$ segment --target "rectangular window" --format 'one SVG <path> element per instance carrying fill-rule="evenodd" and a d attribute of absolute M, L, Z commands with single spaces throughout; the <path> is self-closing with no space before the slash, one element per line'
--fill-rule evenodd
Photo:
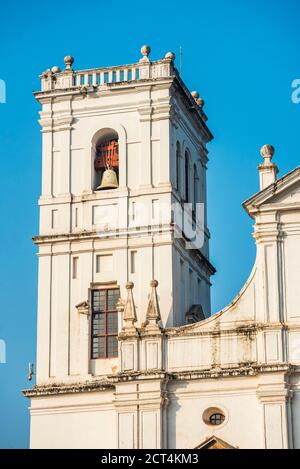
<path fill-rule="evenodd" d="M 135 202 L 132 202 L 131 206 L 132 208 L 132 212 L 131 210 L 132 214 L 132 219 L 134 222 L 135 218 Z"/>
<path fill-rule="evenodd" d="M 101 257 L 100 255 L 96 255 L 96 273 L 100 273 L 101 265 Z"/>
<path fill-rule="evenodd" d="M 135 274 L 136 272 L 136 263 L 137 251 L 131 251 L 130 254 L 130 270 L 131 274 Z"/>
<path fill-rule="evenodd" d="M 72 260 L 72 277 L 73 279 L 77 279 L 78 271 L 78 257 L 73 257 Z"/>
<path fill-rule="evenodd" d="M 92 350 L 91 355 L 93 359 L 102 358 L 112 358 L 118 356 L 118 342 L 117 338 L 118 330 L 118 313 L 116 308 L 119 297 L 119 288 L 109 288 L 111 289 L 93 290 L 92 293 Z"/>
<path fill-rule="evenodd" d="M 51 229 L 57 228 L 58 222 L 57 224 L 58 220 L 58 211 L 59 210 L 55 209 L 51 211 Z"/>
<path fill-rule="evenodd" d="M 78 226 L 78 208 L 75 208 L 75 228 L 79 227 Z"/>

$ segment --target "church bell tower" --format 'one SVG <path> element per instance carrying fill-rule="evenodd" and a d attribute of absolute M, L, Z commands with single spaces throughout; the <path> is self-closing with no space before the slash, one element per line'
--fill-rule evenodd
<path fill-rule="evenodd" d="M 206 195 L 207 144 L 212 138 L 199 94 L 188 90 L 175 67 L 175 55 L 169 51 L 161 60 L 151 61 L 149 46 L 143 46 L 141 58 L 135 64 L 82 70 L 74 70 L 73 57 L 66 55 L 64 69 L 55 66 L 41 74 L 41 91 L 35 92 L 35 97 L 42 107 L 39 120 L 42 131 L 42 193 L 40 199 L 40 232 L 34 239 L 39 251 L 38 333 L 37 338 L 37 386 L 70 385 L 88 382 L 92 383 L 100 377 L 120 372 L 118 336 L 122 330 L 125 300 L 131 295 L 137 328 L 143 326 L 153 293 L 159 309 L 158 321 L 163 328 L 179 326 L 210 316 L 210 277 L 215 271 L 209 260 L 209 231 L 207 226 Z M 199 242 L 194 243 L 183 220 L 189 220 L 190 228 L 199 227 Z"/>

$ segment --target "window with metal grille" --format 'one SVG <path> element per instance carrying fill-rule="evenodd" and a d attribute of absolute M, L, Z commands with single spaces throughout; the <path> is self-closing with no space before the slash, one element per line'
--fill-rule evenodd
<path fill-rule="evenodd" d="M 118 313 L 116 308 L 119 297 L 119 288 L 113 288 L 109 289 L 92 290 L 92 351 L 91 355 L 93 359 L 102 358 L 110 358 L 118 356 L 118 343 L 117 339 L 118 329 Z"/>
<path fill-rule="evenodd" d="M 209 417 L 209 421 L 211 425 L 219 425 L 223 423 L 225 419 L 225 416 L 223 414 L 219 413 L 214 413 Z"/>

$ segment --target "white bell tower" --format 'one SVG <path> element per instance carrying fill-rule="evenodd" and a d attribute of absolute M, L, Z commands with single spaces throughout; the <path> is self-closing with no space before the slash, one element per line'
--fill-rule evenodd
<path fill-rule="evenodd" d="M 206 187 L 207 143 L 212 139 L 203 109 L 204 103 L 197 92 L 189 92 L 174 65 L 175 55 L 168 52 L 162 60 L 150 61 L 150 46 L 141 48 L 142 58 L 135 64 L 75 71 L 73 67 L 74 57 L 66 56 L 64 71 L 56 66 L 41 75 L 42 89 L 34 94 L 42 107 L 40 118 L 43 139 L 42 156 L 42 193 L 40 199 L 40 231 L 34 242 L 39 246 L 39 278 L 37 364 L 37 385 L 44 386 L 60 383 L 84 382 L 119 371 L 117 334 L 122 328 L 120 299 L 126 299 L 126 285 L 134 288 L 133 293 L 138 327 L 145 319 L 151 287 L 155 278 L 162 327 L 183 325 L 210 315 L 210 277 L 215 271 L 209 260 L 209 233 L 206 220 Z M 185 203 L 189 203 L 188 215 L 193 227 L 196 223 L 196 205 L 200 207 L 201 241 L 194 248 L 185 226 L 181 235 L 178 222 L 182 217 L 181 210 Z"/>
<path fill-rule="evenodd" d="M 138 322 L 143 321 L 148 301 L 150 280 L 156 279 L 162 322 L 164 326 L 182 325 L 198 314 L 210 315 L 210 276 L 214 270 L 209 261 L 208 241 L 209 237 L 204 210 L 204 241 L 200 249 L 187 249 L 185 237 L 176 237 L 171 204 L 202 203 L 206 208 L 206 184 L 207 142 L 213 138 L 206 125 L 203 103 L 196 92 L 190 93 L 179 76 L 174 64 L 174 54 L 168 52 L 164 59 L 153 62 L 149 60 L 150 48 L 144 45 L 140 61 L 134 65 L 78 71 L 72 69 L 74 58 L 65 56 L 65 70 L 54 67 L 42 74 L 42 91 L 34 93 L 42 107 L 40 123 L 43 137 L 43 159 L 42 192 L 40 200 L 40 234 L 35 239 L 39 253 L 38 380 L 44 380 L 77 376 L 86 368 L 86 372 L 97 372 L 103 365 L 98 362 L 81 367 L 83 338 L 80 332 L 80 315 L 76 314 L 76 305 L 86 301 L 91 302 L 92 291 L 106 288 L 119 289 L 121 298 L 125 297 L 125 286 L 128 281 L 135 282 L 134 295 Z M 118 188 L 106 188 L 98 190 L 103 173 L 100 160 L 106 157 L 96 153 L 110 143 L 116 141 L 117 149 L 113 169 L 118 180 Z M 111 364 L 105 361 L 105 367 L 111 371 Z"/>

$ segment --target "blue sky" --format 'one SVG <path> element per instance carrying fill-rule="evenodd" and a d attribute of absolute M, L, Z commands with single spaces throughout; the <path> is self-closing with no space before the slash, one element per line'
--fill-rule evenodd
<path fill-rule="evenodd" d="M 272 143 L 276 149 L 275 159 L 282 175 L 300 164 L 300 142 L 299 138 L 300 106 L 291 102 L 291 82 L 300 76 L 300 30 L 299 26 L 300 4 L 297 0 L 258 1 L 206 0 L 132 2 L 99 0 L 89 4 L 76 1 L 53 2 L 6 2 L 1 4 L 0 53 L 0 79 L 5 80 L 7 88 L 7 104 L 0 104 L 0 149 L 1 163 L 0 182 L 2 223 L 0 235 L 1 264 L 0 271 L 1 306 L 0 325 L 0 338 L 7 342 L 7 364 L 0 364 L 0 447 L 16 448 L 28 446 L 29 433 L 28 402 L 21 394 L 21 389 L 28 387 L 27 374 L 28 361 L 35 361 L 37 273 L 36 250 L 30 238 L 38 232 L 38 216 L 37 201 L 40 191 L 41 159 L 41 139 L 38 118 L 39 107 L 32 95 L 33 90 L 39 89 L 38 74 L 54 65 L 62 66 L 64 55 L 71 54 L 75 57 L 74 69 L 79 69 L 136 62 L 140 57 L 140 48 L 144 43 L 152 45 L 152 60 L 160 58 L 170 49 L 179 55 L 179 46 L 183 47 L 183 78 L 190 90 L 197 89 L 205 100 L 209 126 L 216 138 L 211 144 L 208 177 L 209 224 L 211 232 L 211 259 L 218 271 L 213 279 L 212 302 L 214 313 L 232 300 L 247 278 L 255 259 L 255 248 L 252 236 L 252 222 L 241 207 L 241 202 L 258 190 L 257 166 L 260 161 L 259 149 L 265 143 Z"/>

